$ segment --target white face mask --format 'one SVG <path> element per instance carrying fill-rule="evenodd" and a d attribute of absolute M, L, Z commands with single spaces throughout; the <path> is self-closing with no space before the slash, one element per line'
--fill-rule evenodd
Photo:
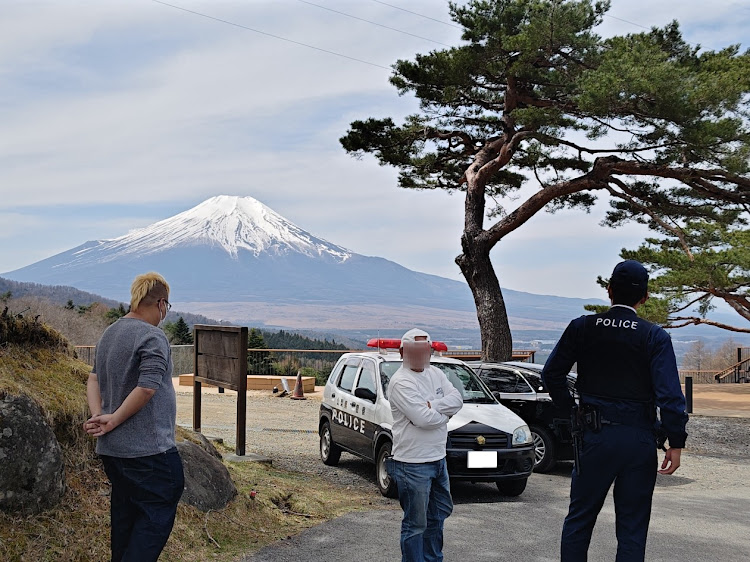
<path fill-rule="evenodd" d="M 166 311 L 166 304 L 164 305 L 165 311 L 163 317 L 162 316 L 162 312 L 161 305 L 157 304 L 160 316 L 160 319 L 158 325 L 157 323 L 157 327 L 161 325 L 164 320 L 166 319 L 167 312 Z M 158 301 L 161 302 L 165 302 L 163 301 Z"/>

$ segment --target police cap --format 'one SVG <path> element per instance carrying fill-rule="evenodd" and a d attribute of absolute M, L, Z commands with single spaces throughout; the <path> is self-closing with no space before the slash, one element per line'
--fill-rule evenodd
<path fill-rule="evenodd" d="M 642 290 L 645 294 L 648 288 L 648 282 L 649 276 L 647 271 L 641 263 L 635 260 L 626 260 L 617 264 L 612 273 L 609 283 L 613 286 L 630 291 Z"/>

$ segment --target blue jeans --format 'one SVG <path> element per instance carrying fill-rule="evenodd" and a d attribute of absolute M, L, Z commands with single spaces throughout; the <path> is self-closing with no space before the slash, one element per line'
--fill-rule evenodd
<path fill-rule="evenodd" d="M 616 524 L 617 549 L 616 562 L 643 562 L 644 558 L 654 489 L 657 473 L 657 452 L 653 430 L 622 425 L 616 426 L 605 425 L 599 433 L 585 431 L 581 456 L 581 477 L 574 472 L 571 480 L 570 509 L 563 526 L 561 546 L 561 562 L 585 562 L 593 530 L 600 510 L 613 483 Z"/>
<path fill-rule="evenodd" d="M 386 466 L 389 476 L 397 483 L 399 499 L 404 515 L 402 522 L 400 542 L 403 562 L 442 562 L 443 532 L 444 521 L 452 512 L 453 508 L 446 459 L 424 463 L 408 463 L 387 459 Z"/>
<path fill-rule="evenodd" d="M 184 477 L 182 463 L 178 451 L 174 448 L 169 451 L 155 455 L 135 458 L 124 458 L 101 455 L 105 471 L 111 483 L 111 538 L 112 562 L 148 562 L 157 560 L 170 535 L 174 522 L 178 503 L 184 488 Z"/>

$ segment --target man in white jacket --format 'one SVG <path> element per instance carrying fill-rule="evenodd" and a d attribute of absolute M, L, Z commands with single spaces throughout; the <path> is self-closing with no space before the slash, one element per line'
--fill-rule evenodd
<path fill-rule="evenodd" d="M 391 378 L 388 389 L 389 399 L 393 417 L 393 455 L 387 462 L 387 471 L 398 487 L 399 500 L 404 513 L 401 529 L 402 562 L 442 562 L 443 530 L 444 520 L 451 514 L 453 507 L 446 461 L 447 422 L 463 405 L 463 397 L 439 368 L 430 365 L 432 343 L 429 335 L 422 330 L 412 329 L 402 336 L 400 352 L 404 363 Z"/>

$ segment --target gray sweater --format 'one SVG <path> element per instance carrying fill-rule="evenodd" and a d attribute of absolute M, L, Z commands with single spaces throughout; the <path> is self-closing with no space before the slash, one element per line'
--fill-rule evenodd
<path fill-rule="evenodd" d="M 136 386 L 157 390 L 153 396 L 143 408 L 109 433 L 98 438 L 96 452 L 101 455 L 130 458 L 154 455 L 168 450 L 175 446 L 176 397 L 171 378 L 173 368 L 169 343 L 162 330 L 136 318 L 122 318 L 106 329 L 97 345 L 93 370 L 98 379 L 102 401 L 102 414 L 112 414 Z"/>

